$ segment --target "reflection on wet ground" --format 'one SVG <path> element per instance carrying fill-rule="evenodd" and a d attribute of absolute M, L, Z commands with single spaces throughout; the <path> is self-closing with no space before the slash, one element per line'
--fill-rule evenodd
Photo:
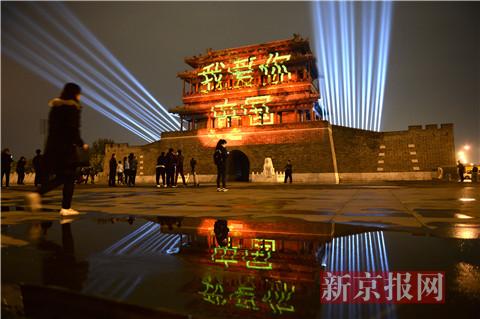
<path fill-rule="evenodd" d="M 90 214 L 71 220 L 32 222 L 15 225 L 2 225 L 2 236 L 25 242 L 22 246 L 9 245 L 2 248 L 2 314 L 22 314 L 22 305 L 13 299 L 15 288 L 20 283 L 49 287 L 61 287 L 78 293 L 82 296 L 93 296 L 181 315 L 190 315 L 194 318 L 375 318 L 445 317 L 471 318 L 480 304 L 480 257 L 479 226 L 475 224 L 433 224 L 411 232 L 408 228 L 391 230 L 387 225 L 365 225 L 312 222 L 290 218 L 231 218 L 227 219 L 180 217 L 149 217 L 110 216 Z M 320 274 L 321 270 L 340 271 L 433 271 L 446 271 L 446 303 L 442 305 L 342 304 L 320 304 Z M 41 297 L 30 292 L 23 300 L 27 305 L 24 310 L 33 317 L 39 316 L 40 309 L 28 309 L 28 299 Z"/>

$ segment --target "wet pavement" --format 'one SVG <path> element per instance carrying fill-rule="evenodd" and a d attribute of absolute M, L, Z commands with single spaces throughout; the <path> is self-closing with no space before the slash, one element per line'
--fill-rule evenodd
<path fill-rule="evenodd" d="M 325 222 L 350 222 L 354 220 L 363 223 L 367 222 L 419 228 L 428 227 L 428 223 L 437 222 L 459 222 L 461 216 L 480 218 L 480 184 L 461 185 L 454 183 L 437 184 L 433 183 L 390 183 L 378 185 L 267 185 L 244 183 L 231 184 L 230 192 L 216 193 L 214 185 L 203 185 L 198 188 L 159 189 L 145 185 L 133 188 L 121 187 L 112 188 L 94 185 L 77 185 L 72 206 L 80 212 L 134 215 L 159 215 L 196 217 L 203 216 L 246 216 L 269 217 L 278 216 L 300 218 L 306 220 Z M 26 186 L 2 189 L 2 200 L 3 224 L 34 218 L 58 218 L 59 203 L 61 198 L 60 189 L 49 194 L 43 199 L 44 213 L 37 215 L 21 214 L 24 194 L 34 188 Z"/>
<path fill-rule="evenodd" d="M 22 211 L 22 189 L 2 192 L 2 315 L 6 317 L 47 317 L 57 310 L 58 318 L 102 317 L 102 307 L 113 307 L 107 302 L 122 302 L 114 307 L 129 312 L 126 304 L 160 312 L 149 317 L 236 318 L 475 318 L 480 308 L 480 254 L 479 187 L 407 185 L 329 187 L 307 186 L 287 188 L 250 187 L 239 185 L 228 193 L 217 194 L 211 187 L 196 189 L 154 189 L 143 187 L 133 189 L 79 188 L 74 201 L 86 213 L 74 218 L 60 219 L 55 209 L 56 193 L 46 199 L 45 211 L 34 214 Z M 321 271 L 362 271 L 444 271 L 446 280 L 445 303 L 437 305 L 419 304 L 321 304 Z M 62 299 L 77 303 L 77 313 L 58 306 Z M 42 310 L 35 301 L 42 300 L 47 306 L 49 294 L 55 297 L 51 307 Z M 139 309 L 135 309 L 136 317 L 146 318 Z M 98 304 L 84 298 L 95 298 L 103 303 Z"/>

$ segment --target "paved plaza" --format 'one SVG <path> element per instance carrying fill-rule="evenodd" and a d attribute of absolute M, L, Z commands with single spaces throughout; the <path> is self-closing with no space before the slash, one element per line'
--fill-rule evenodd
<path fill-rule="evenodd" d="M 77 185 L 72 206 L 83 213 L 94 213 L 135 216 L 233 217 L 238 216 L 257 218 L 290 217 L 319 222 L 346 223 L 394 229 L 433 229 L 441 225 L 468 225 L 477 229 L 472 236 L 478 236 L 478 229 L 480 222 L 480 185 L 468 184 L 421 182 L 408 184 L 404 182 L 375 185 L 275 185 L 242 183 L 232 184 L 229 191 L 225 193 L 217 193 L 214 185 L 203 185 L 198 188 L 156 188 L 149 185 L 140 185 L 132 188 L 122 187 L 109 188 L 103 185 Z M 33 213 L 23 211 L 23 195 L 34 189 L 28 186 L 2 189 L 2 224 L 17 223 L 28 220 L 53 220 L 60 219 L 58 212 L 61 199 L 61 189 L 54 191 L 43 198 L 43 212 Z"/>
<path fill-rule="evenodd" d="M 258 305 L 262 303 L 261 283 L 272 276 L 299 287 L 295 300 L 295 318 L 384 318 L 441 317 L 453 314 L 458 318 L 468 318 L 478 304 L 479 289 L 474 278 L 479 276 L 480 185 L 452 183 L 418 182 L 400 182 L 363 185 L 346 184 L 332 185 L 232 183 L 228 192 L 217 192 L 214 184 L 199 187 L 159 188 L 144 184 L 133 188 L 98 185 L 77 185 L 72 206 L 83 214 L 78 216 L 60 217 L 61 188 L 44 197 L 42 211 L 33 213 L 24 210 L 23 196 L 33 190 L 32 186 L 16 186 L 2 190 L 2 283 L 3 297 L 2 312 L 18 315 L 31 311 L 41 313 L 43 309 L 53 309 L 59 318 L 66 318 L 73 313 L 79 313 L 81 318 L 103 318 L 102 314 L 115 301 L 116 307 L 126 319 L 132 305 L 163 311 L 145 318 L 224 318 L 227 313 L 230 318 L 247 318 L 252 313 L 228 303 L 220 310 L 203 296 L 204 278 L 236 278 L 242 281 L 253 280 L 258 288 Z M 384 264 L 394 270 L 437 270 L 446 272 L 447 302 L 437 307 L 410 305 L 378 305 L 375 309 L 366 304 L 353 308 L 348 305 L 319 305 L 318 287 L 315 279 L 321 264 L 328 270 L 345 269 L 356 251 L 358 269 L 376 269 Z M 268 238 L 277 244 L 279 251 L 272 255 L 273 270 L 247 269 L 240 262 L 230 267 L 218 262 L 208 243 L 214 242 L 214 220 L 228 222 L 231 239 L 247 243 L 250 238 Z M 259 311 L 257 318 L 280 318 L 268 308 Z M 339 242 L 351 248 L 340 253 Z M 230 293 L 234 289 L 226 285 L 221 288 Z"/>

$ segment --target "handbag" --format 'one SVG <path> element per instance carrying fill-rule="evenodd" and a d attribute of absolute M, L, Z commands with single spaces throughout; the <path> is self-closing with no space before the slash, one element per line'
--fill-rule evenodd
<path fill-rule="evenodd" d="M 82 146 L 75 146 L 76 160 L 76 161 L 75 165 L 78 167 L 86 167 L 90 166 L 90 160 L 89 151 L 84 149 Z"/>

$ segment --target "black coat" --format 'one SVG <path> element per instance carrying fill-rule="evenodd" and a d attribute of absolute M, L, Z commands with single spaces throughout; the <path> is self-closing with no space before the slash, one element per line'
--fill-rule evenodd
<path fill-rule="evenodd" d="M 111 158 L 109 162 L 109 168 L 110 172 L 115 173 L 116 173 L 117 167 L 118 163 L 117 165 L 117 160 L 115 158 Z"/>
<path fill-rule="evenodd" d="M 129 157 L 129 161 L 130 171 L 135 171 L 137 170 L 138 162 L 136 158 L 134 157 L 130 158 Z"/>
<path fill-rule="evenodd" d="M 43 155 L 37 155 L 33 158 L 32 163 L 33 167 L 35 171 L 35 172 L 39 172 L 41 169 L 41 164 Z"/>
<path fill-rule="evenodd" d="M 167 161 L 166 158 L 166 156 L 164 155 L 160 155 L 157 159 L 157 166 L 161 166 L 161 165 L 165 166 Z"/>
<path fill-rule="evenodd" d="M 81 106 L 76 100 L 63 100 L 59 98 L 55 98 L 49 102 L 50 109 L 49 116 L 49 122 L 48 135 L 44 155 L 46 169 L 50 172 L 62 172 L 74 170 L 78 162 L 78 155 L 76 150 L 76 146 L 81 147 L 84 143 L 80 136 L 80 112 Z"/>
<path fill-rule="evenodd" d="M 183 169 L 184 157 L 182 154 L 180 154 L 176 156 L 176 164 L 177 168 L 182 169 Z"/>
<path fill-rule="evenodd" d="M 225 167 L 227 162 L 228 155 L 228 151 L 227 150 L 224 146 L 219 146 L 221 147 L 216 148 L 214 155 L 214 163 L 219 167 Z"/>
<path fill-rule="evenodd" d="M 289 172 L 292 173 L 292 164 L 287 164 L 285 167 L 285 172 Z"/>
<path fill-rule="evenodd" d="M 173 169 L 175 167 L 177 159 L 176 160 L 176 156 L 172 153 L 174 152 L 168 152 L 166 155 L 166 164 L 165 164 L 167 169 Z"/>
<path fill-rule="evenodd" d="M 12 155 L 4 152 L 2 152 L 1 155 L 1 166 L 2 170 L 10 170 L 11 168 L 11 163 L 13 162 Z"/>
<path fill-rule="evenodd" d="M 25 159 L 22 159 L 17 162 L 16 171 L 17 173 L 21 174 L 25 173 L 25 169 L 26 161 Z"/>
<path fill-rule="evenodd" d="M 195 172 L 197 162 L 196 160 L 192 158 L 190 162 L 191 170 L 193 172 Z"/>

